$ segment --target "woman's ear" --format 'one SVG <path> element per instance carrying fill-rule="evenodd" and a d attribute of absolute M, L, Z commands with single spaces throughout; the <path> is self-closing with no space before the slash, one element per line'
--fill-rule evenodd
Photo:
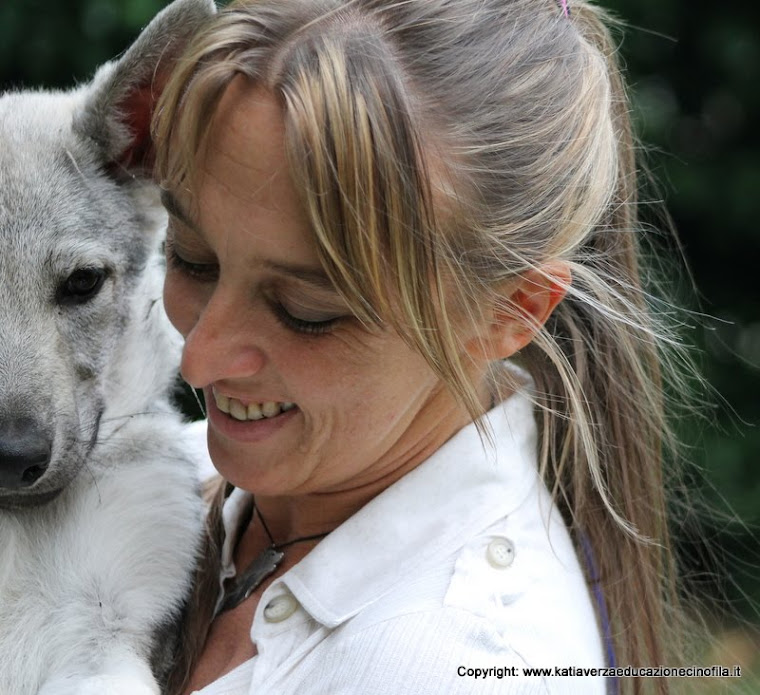
<path fill-rule="evenodd" d="M 517 281 L 511 280 L 505 289 L 505 295 L 497 298 L 495 305 L 485 314 L 491 318 L 482 328 L 479 335 L 467 342 L 467 352 L 474 360 L 490 362 L 510 357 L 531 342 L 559 303 L 564 297 L 571 283 L 572 278 L 569 264 L 564 261 L 553 261 L 536 269 L 532 269 L 521 275 Z"/>

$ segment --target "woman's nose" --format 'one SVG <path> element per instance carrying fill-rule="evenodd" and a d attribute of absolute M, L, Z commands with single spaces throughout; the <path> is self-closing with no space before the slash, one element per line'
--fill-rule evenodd
<path fill-rule="evenodd" d="M 243 378 L 259 374 L 266 362 L 265 354 L 256 341 L 256 334 L 249 316 L 240 309 L 240 303 L 225 298 L 217 291 L 199 314 L 198 318 L 185 339 L 180 370 L 185 381 L 195 388 L 202 388 L 222 379 Z"/>

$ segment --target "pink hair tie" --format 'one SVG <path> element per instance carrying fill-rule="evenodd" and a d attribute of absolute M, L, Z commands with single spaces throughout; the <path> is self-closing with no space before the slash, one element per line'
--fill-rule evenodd
<path fill-rule="evenodd" d="M 559 0 L 559 3 L 562 9 L 565 16 L 565 17 L 569 18 L 570 14 L 570 11 L 568 5 L 568 0 Z"/>

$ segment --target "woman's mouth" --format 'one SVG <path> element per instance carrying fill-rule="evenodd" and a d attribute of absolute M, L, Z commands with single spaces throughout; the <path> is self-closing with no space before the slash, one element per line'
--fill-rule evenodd
<path fill-rule="evenodd" d="M 286 402 L 277 402 L 269 401 L 265 402 L 244 404 L 238 399 L 229 397 L 219 393 L 212 387 L 212 393 L 218 410 L 228 415 L 232 418 L 239 421 L 252 421 L 277 417 L 277 416 L 294 408 L 294 403 Z"/>

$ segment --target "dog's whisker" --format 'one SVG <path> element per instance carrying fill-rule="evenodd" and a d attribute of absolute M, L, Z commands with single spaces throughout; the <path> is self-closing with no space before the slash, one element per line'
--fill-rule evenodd
<path fill-rule="evenodd" d="M 65 154 L 72 164 L 82 181 L 88 189 L 92 189 L 89 181 L 80 168 L 74 156 L 70 150 L 67 147 L 65 150 Z"/>
<path fill-rule="evenodd" d="M 193 395 L 201 413 L 205 419 L 207 417 L 207 413 L 203 403 L 200 398 L 198 394 L 198 389 L 194 388 L 195 387 L 190 387 Z"/>
<path fill-rule="evenodd" d="M 153 311 L 156 306 L 160 306 L 159 301 L 160 303 L 160 298 L 156 298 L 151 301 L 147 310 L 145 317 L 146 321 L 150 316 L 151 312 Z"/>

